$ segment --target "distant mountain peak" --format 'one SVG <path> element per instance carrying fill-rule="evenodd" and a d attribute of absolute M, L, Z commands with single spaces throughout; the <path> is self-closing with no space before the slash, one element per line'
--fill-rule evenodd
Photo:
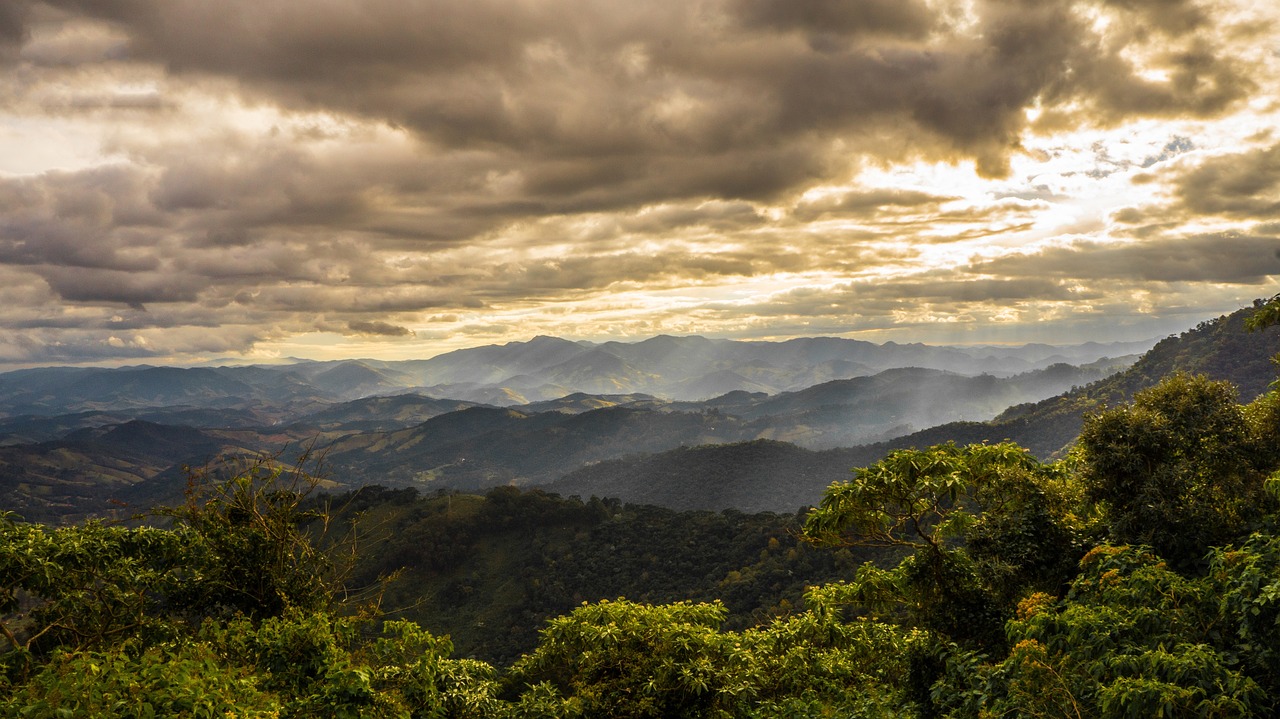
<path fill-rule="evenodd" d="M 509 342 L 505 346 L 524 346 L 547 345 L 569 345 L 578 346 L 577 344 L 569 340 L 553 336 L 545 335 L 538 335 L 524 342 Z"/>

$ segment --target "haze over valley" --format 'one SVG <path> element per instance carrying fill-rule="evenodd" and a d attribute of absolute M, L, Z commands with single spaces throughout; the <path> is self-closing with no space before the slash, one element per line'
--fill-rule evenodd
<path fill-rule="evenodd" d="M 372 484 L 436 491 L 482 491 L 499 485 L 542 486 L 568 495 L 617 497 L 683 509 L 789 510 L 816 501 L 824 487 L 893 447 L 945 441 L 1019 441 L 1047 458 L 1070 444 L 1086 406 L 1075 396 L 1092 392 L 1113 403 L 1177 370 L 1211 371 L 1233 357 L 1230 378 L 1254 395 L 1269 381 L 1269 344 L 1238 329 L 1244 311 L 1160 342 L 1008 347 L 941 347 L 816 338 L 773 343 L 663 336 L 640 342 L 596 344 L 545 337 L 407 361 L 350 360 L 245 366 L 32 369 L 0 374 L 0 491 L 7 505 L 35 517 L 111 515 L 182 497 L 188 468 L 218 470 L 267 453 L 291 462 L 304 448 L 323 458 L 321 475 L 331 489 Z"/>

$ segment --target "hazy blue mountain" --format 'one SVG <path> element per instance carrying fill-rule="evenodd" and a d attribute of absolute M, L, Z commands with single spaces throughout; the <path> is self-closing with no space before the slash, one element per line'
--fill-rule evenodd
<path fill-rule="evenodd" d="M 677 397 L 703 397 L 714 398 L 733 392 L 744 392 L 767 393 L 775 390 L 771 384 L 760 382 L 749 378 L 740 371 L 724 369 L 669 385 L 670 394 Z"/>
<path fill-rule="evenodd" d="M 1010 403 L 1038 397 L 1080 381 L 1089 371 L 1059 366 L 1010 378 L 968 377 L 938 370 L 900 369 L 773 395 L 736 390 L 704 402 L 674 402 L 643 394 L 573 394 L 554 400 L 507 408 L 409 394 L 369 397 L 347 402 L 299 401 L 296 381 L 338 370 L 348 377 L 372 376 L 349 364 L 284 373 L 290 403 L 318 408 L 287 424 L 270 422 L 271 416 L 235 408 L 144 408 L 4 418 L 0 424 L 9 452 L 0 462 L 0 495 L 8 490 L 9 506 L 47 511 L 79 504 L 107 512 L 106 497 L 130 501 L 181 497 L 183 464 L 200 465 L 225 454 L 288 449 L 287 461 L 312 439 L 325 454 L 328 477 L 342 485 L 378 484 L 475 489 L 510 483 L 550 482 L 585 465 L 639 453 L 710 444 L 778 438 L 814 449 L 872 442 L 904 434 L 935 420 L 988 418 Z M 223 403 L 233 400 L 208 390 L 249 383 L 197 373 L 193 385 L 180 373 L 167 376 L 178 383 L 166 389 L 188 401 L 201 397 L 192 386 Z M 271 387 L 269 374 L 254 375 L 257 395 L 230 403 L 254 405 Z M 114 374 L 107 372 L 74 377 L 73 388 L 82 388 L 89 377 L 97 387 Z M 136 414 L 153 421 L 137 422 Z"/>
<path fill-rule="evenodd" d="M 425 386 L 432 385 L 473 383 L 494 384 L 512 376 L 532 373 L 561 363 L 590 350 L 589 346 L 557 338 L 540 336 L 526 342 L 516 342 L 454 351 L 426 360 L 410 360 L 396 365 L 416 378 L 416 383 Z"/>
<path fill-rule="evenodd" d="M 875 343 L 837 338 L 811 338 L 777 342 L 748 342 L 691 337 L 660 336 L 633 343 L 611 342 L 595 345 L 547 338 L 454 352 L 427 361 L 410 363 L 404 371 L 414 373 L 432 395 L 501 403 L 504 397 L 493 390 L 505 390 L 512 404 L 549 399 L 559 390 L 605 393 L 641 392 L 676 400 L 704 400 L 735 390 L 777 392 L 792 391 L 833 380 L 872 375 L 890 368 L 915 367 L 972 375 L 1010 376 L 1044 368 L 1068 359 L 1077 365 L 1147 350 L 1153 342 L 1122 343 L 1061 348 L 1032 344 L 1023 348 L 970 348 L 938 347 L 916 344 Z"/>
<path fill-rule="evenodd" d="M 413 393 L 474 403 L 509 406 L 556 399 L 577 392 L 593 394 L 648 394 L 674 401 L 703 401 L 737 390 L 772 394 L 800 390 L 825 382 L 874 375 L 890 368 L 915 367 L 973 375 L 1008 376 L 1046 367 L 1062 357 L 1083 365 L 1131 345 L 1099 345 L 1059 348 L 1037 345 L 1020 348 L 955 348 L 874 343 L 834 338 L 815 338 L 776 342 L 744 342 L 693 337 L 660 336 L 633 343 L 612 342 L 596 344 L 547 337 L 452 352 L 429 359 L 394 362 L 365 360 L 217 367 L 42 368 L 0 374 L 0 417 L 69 415 L 86 412 L 130 412 L 132 417 L 166 408 L 242 410 L 267 423 L 292 423 L 329 405 L 370 396 Z"/>
<path fill-rule="evenodd" d="M 942 425 L 890 440 L 873 448 L 881 452 L 900 447 L 922 447 L 950 440 L 963 443 L 1012 440 L 1028 448 L 1042 458 L 1057 455 L 1074 442 L 1080 431 L 1085 413 L 1105 407 L 1115 407 L 1129 402 L 1137 391 L 1150 387 L 1176 372 L 1203 374 L 1213 379 L 1230 381 L 1239 389 L 1241 402 L 1250 401 L 1268 390 L 1277 379 L 1277 369 L 1271 358 L 1280 350 L 1280 330 L 1274 329 L 1253 333 L 1244 331 L 1244 322 L 1255 310 L 1251 307 L 1200 324 L 1191 330 L 1163 339 L 1125 371 L 1037 402 L 1012 406 L 989 422 L 964 422 Z"/>

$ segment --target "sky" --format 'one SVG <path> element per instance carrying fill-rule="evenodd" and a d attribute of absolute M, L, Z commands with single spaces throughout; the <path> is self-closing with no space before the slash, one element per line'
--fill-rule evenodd
<path fill-rule="evenodd" d="M 1280 291 L 1280 3 L 1240 0 L 163 0 L 0 0 L 0 367 L 85 363 L 191 363 L 213 358 L 409 358 L 545 335 L 587 340 L 639 340 L 660 333 L 764 340 L 820 335 L 939 344 L 1114 341 L 1163 337 Z"/>

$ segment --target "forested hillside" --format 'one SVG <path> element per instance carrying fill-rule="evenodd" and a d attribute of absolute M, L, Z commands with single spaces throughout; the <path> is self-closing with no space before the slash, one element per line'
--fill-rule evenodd
<path fill-rule="evenodd" d="M 386 590 L 382 608 L 397 617 L 412 619 L 433 632 L 451 635 L 458 655 L 506 664 L 533 648 L 544 621 L 586 603 L 625 596 L 639 602 L 722 601 L 726 609 L 725 627 L 744 628 L 800 607 L 805 586 L 851 574 L 864 561 L 901 554 L 867 549 L 833 552 L 816 549 L 798 538 L 805 514 L 680 511 L 592 498 L 588 501 L 507 487 L 491 490 L 483 496 L 450 494 L 419 498 L 413 490 L 390 490 L 374 487 L 325 500 L 339 522 L 358 516 L 365 542 L 350 578 L 357 585 L 373 584 L 378 576 L 404 571 Z"/>
<path fill-rule="evenodd" d="M 859 448 L 811 451 L 786 443 L 764 440 L 750 442 L 678 448 L 666 452 L 598 462 L 579 469 L 548 485 L 546 489 L 566 495 L 611 497 L 628 502 L 654 504 L 677 509 L 764 511 L 779 511 L 793 504 L 797 507 L 812 505 L 834 478 L 846 476 L 848 468 L 874 460 Z"/>
<path fill-rule="evenodd" d="M 814 547 L 784 544 L 785 518 L 665 512 L 507 489 L 476 497 L 373 491 L 321 501 L 308 477 L 263 465 L 227 482 L 194 485 L 186 503 L 157 515 L 163 526 L 82 525 L 53 528 L 0 518 L 0 717 L 268 716 L 431 717 L 777 717 L 814 716 L 986 718 L 1000 716 L 1129 717 L 1274 717 L 1280 705 L 1280 390 L 1240 405 L 1234 385 L 1180 373 L 1134 394 L 1133 401 L 1087 415 L 1071 458 L 1046 464 L 1015 443 L 946 445 L 894 451 L 832 484 L 796 533 Z M 424 623 L 516 621 L 460 639 L 497 662 L 453 657 L 455 645 L 403 617 L 414 595 Z M 594 595 L 624 586 L 640 570 L 635 597 L 595 601 Z M 1279 297 L 1255 316 L 1254 330 L 1280 323 Z M 582 603 L 543 622 L 534 602 Z M 794 579 L 816 582 L 793 602 Z M 856 565 L 855 552 L 873 551 L 878 561 Z M 538 628 L 536 644 L 523 649 L 529 627 Z"/>

